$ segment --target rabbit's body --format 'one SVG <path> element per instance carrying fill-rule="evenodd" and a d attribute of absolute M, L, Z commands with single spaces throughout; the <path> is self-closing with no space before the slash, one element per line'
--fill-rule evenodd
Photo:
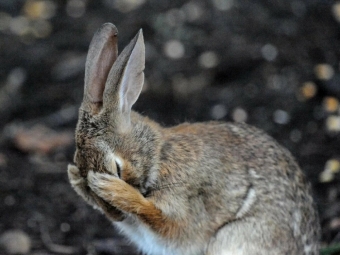
<path fill-rule="evenodd" d="M 140 33 L 114 62 L 113 67 L 108 63 L 110 72 L 105 85 L 85 85 L 85 93 L 77 129 L 77 152 L 75 156 L 76 166 L 69 166 L 69 178 L 74 189 L 90 204 L 104 212 L 126 236 L 138 246 L 144 253 L 152 255 L 228 255 L 260 255 L 272 254 L 309 255 L 318 254 L 318 244 L 319 226 L 309 187 L 301 171 L 290 153 L 277 144 L 273 139 L 261 131 L 248 125 L 217 122 L 190 124 L 186 123 L 170 128 L 164 128 L 149 119 L 131 111 L 131 107 L 137 98 L 142 85 L 139 74 L 144 67 L 143 54 L 139 48 L 141 44 Z M 101 36 L 107 36 L 112 29 L 107 25 L 99 31 L 90 47 L 89 55 L 99 49 L 106 50 L 106 45 Z M 97 90 L 104 91 L 101 99 Z M 97 103 L 96 97 L 102 100 Z M 129 77 L 132 69 L 133 76 Z"/>

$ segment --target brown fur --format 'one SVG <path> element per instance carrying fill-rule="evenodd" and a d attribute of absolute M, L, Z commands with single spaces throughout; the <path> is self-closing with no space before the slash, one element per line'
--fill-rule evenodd
<path fill-rule="evenodd" d="M 140 33 L 127 47 L 114 63 L 107 80 L 103 97 L 103 103 L 98 112 L 91 111 L 92 103 L 87 98 L 86 94 L 96 90 L 96 85 L 85 86 L 85 96 L 80 111 L 76 134 L 77 151 L 75 157 L 76 166 L 69 166 L 69 178 L 74 189 L 90 204 L 104 212 L 113 222 L 122 221 L 116 225 L 147 254 L 199 255 L 206 254 L 241 254 L 314 255 L 318 253 L 319 224 L 311 195 L 310 187 L 299 167 L 290 153 L 262 131 L 248 125 L 218 122 L 197 123 L 193 124 L 186 123 L 170 128 L 165 128 L 130 109 L 139 93 L 142 84 L 141 71 L 144 67 Z M 125 70 L 138 73 L 135 84 L 124 81 L 136 78 Z M 116 164 L 121 164 L 121 175 L 119 179 Z M 130 86 L 139 86 L 129 92 Z M 149 240 L 154 240 L 150 245 Z"/>

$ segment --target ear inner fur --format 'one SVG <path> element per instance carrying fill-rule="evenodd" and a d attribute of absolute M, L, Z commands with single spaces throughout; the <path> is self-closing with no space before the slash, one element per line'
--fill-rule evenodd
<path fill-rule="evenodd" d="M 98 30 L 92 40 L 89 48 L 89 52 L 87 56 L 85 71 L 85 79 L 84 104 L 90 104 L 90 109 L 93 114 L 97 113 L 100 109 L 102 105 L 103 97 L 103 92 L 105 88 L 105 84 L 110 70 L 113 64 L 116 60 L 118 55 L 118 48 L 117 43 L 118 31 L 116 27 L 112 24 L 106 23 Z"/>
<path fill-rule="evenodd" d="M 141 91 L 144 80 L 144 73 L 143 73 L 145 62 L 145 50 L 142 32 L 141 30 L 123 50 L 112 67 L 108 76 L 104 91 L 103 108 L 109 111 L 114 111 L 115 117 L 115 121 L 119 120 L 120 128 L 125 131 L 128 127 L 130 122 L 130 116 L 131 108 L 137 99 Z"/>

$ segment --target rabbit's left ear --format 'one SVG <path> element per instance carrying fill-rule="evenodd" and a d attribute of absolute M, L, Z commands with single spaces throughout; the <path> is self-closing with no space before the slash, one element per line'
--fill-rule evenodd
<path fill-rule="evenodd" d="M 83 106 L 87 108 L 93 114 L 97 114 L 100 110 L 102 106 L 103 102 L 103 93 L 105 85 L 109 72 L 117 58 L 118 54 L 117 38 L 118 32 L 117 28 L 113 24 L 109 23 L 105 23 L 95 34 L 92 40 L 90 45 L 89 50 L 86 61 L 85 72 L 85 80 L 84 93 Z"/>
<path fill-rule="evenodd" d="M 115 118 L 121 117 L 121 121 L 126 124 L 130 124 L 130 114 L 132 106 L 137 100 L 141 92 L 144 82 L 145 54 L 145 48 L 142 30 L 140 30 L 133 40 L 129 43 L 118 57 L 111 69 L 105 86 L 104 97 L 104 108 L 108 107 L 114 111 Z M 114 107 L 112 108 L 112 103 Z"/>

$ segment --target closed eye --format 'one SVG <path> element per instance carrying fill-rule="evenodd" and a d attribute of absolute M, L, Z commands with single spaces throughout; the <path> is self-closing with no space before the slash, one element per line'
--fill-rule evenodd
<path fill-rule="evenodd" d="M 116 162 L 115 161 L 116 164 L 117 174 L 120 179 L 121 177 L 121 169 L 118 163 Z"/>

